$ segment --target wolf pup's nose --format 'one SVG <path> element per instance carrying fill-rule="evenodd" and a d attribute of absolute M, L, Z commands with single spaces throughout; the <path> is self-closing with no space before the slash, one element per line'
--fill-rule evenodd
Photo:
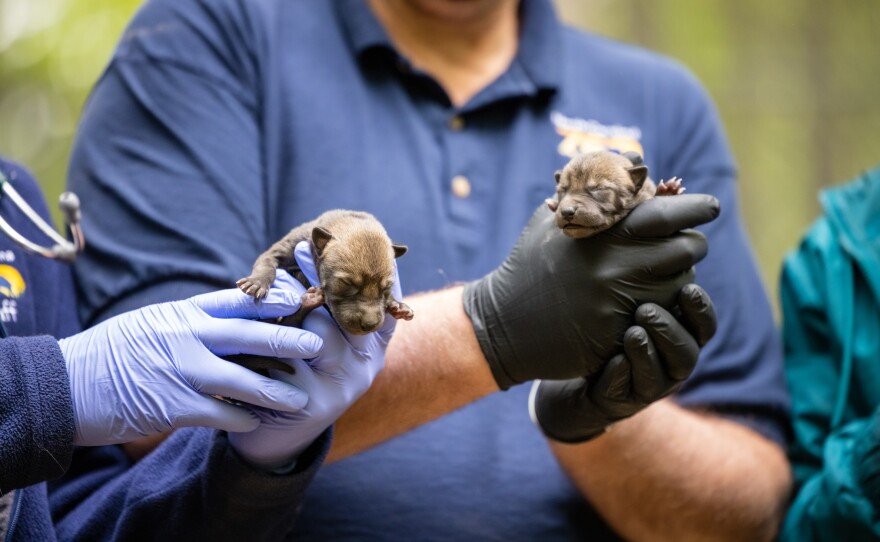
<path fill-rule="evenodd" d="M 574 207 L 565 207 L 561 209 L 561 213 L 564 218 L 569 219 L 573 218 L 575 214 L 576 210 Z"/>
<path fill-rule="evenodd" d="M 363 319 L 365 320 L 361 320 L 360 326 L 363 331 L 368 332 L 372 331 L 378 327 L 380 321 L 374 320 L 369 320 Z"/>

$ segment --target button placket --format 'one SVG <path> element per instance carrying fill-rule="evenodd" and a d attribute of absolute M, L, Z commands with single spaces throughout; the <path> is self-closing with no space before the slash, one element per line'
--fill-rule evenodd
<path fill-rule="evenodd" d="M 461 199 L 467 198 L 471 192 L 471 184 L 469 179 L 463 175 L 455 175 L 451 181 L 451 188 L 453 195 Z"/>

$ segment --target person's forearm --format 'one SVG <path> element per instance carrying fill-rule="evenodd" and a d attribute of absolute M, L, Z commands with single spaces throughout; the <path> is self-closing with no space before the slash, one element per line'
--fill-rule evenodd
<path fill-rule="evenodd" d="M 627 540 L 771 540 L 777 531 L 784 512 L 791 482 L 789 466 L 782 450 L 774 443 L 735 423 L 712 416 L 695 413 L 664 400 L 617 424 L 608 432 L 593 440 L 579 445 L 553 444 L 552 448 L 561 464 L 581 491 L 612 527 Z"/>
<path fill-rule="evenodd" d="M 334 440 L 328 461 L 334 461 L 357 453 L 437 418 L 493 392 L 498 391 L 498 387 L 480 350 L 469 319 L 462 309 L 461 286 L 410 297 L 405 300 L 413 309 L 416 316 L 412 321 L 399 322 L 387 352 L 386 365 L 369 390 L 336 424 Z"/>

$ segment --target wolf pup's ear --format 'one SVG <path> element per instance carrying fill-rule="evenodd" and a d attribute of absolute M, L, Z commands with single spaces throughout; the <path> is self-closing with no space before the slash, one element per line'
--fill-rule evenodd
<path fill-rule="evenodd" d="M 632 151 L 628 151 L 621 154 L 626 158 L 634 165 L 632 166 L 638 166 L 643 164 L 643 159 L 641 155 L 636 152 Z"/>
<path fill-rule="evenodd" d="M 395 244 L 391 244 L 394 252 L 394 258 L 398 258 L 402 256 L 407 252 L 408 248 L 406 245 Z"/>
<path fill-rule="evenodd" d="M 634 184 L 635 188 L 635 192 L 638 192 L 642 187 L 648 175 L 648 170 L 647 166 L 643 165 L 638 165 L 627 169 L 627 170 Z"/>
<path fill-rule="evenodd" d="M 550 211 L 555 212 L 557 211 L 558 207 L 558 200 L 554 198 L 549 198 L 545 200 L 545 201 Z"/>
<path fill-rule="evenodd" d="M 558 184 L 559 183 L 561 178 L 562 170 L 557 170 L 554 174 L 556 184 Z"/>
<path fill-rule="evenodd" d="M 326 246 L 330 239 L 332 239 L 332 234 L 327 230 L 321 227 L 314 227 L 312 233 L 312 241 L 317 250 L 318 254 L 321 254 Z"/>

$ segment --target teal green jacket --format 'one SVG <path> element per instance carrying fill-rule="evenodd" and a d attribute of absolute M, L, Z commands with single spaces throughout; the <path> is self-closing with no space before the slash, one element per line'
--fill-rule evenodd
<path fill-rule="evenodd" d="M 787 376 L 792 395 L 792 411 L 795 435 L 790 455 L 794 471 L 796 493 L 781 534 L 781 539 L 794 541 L 835 540 L 880 540 L 878 480 L 880 476 L 880 417 L 872 418 L 880 405 L 880 167 L 843 186 L 821 192 L 820 198 L 824 212 L 805 236 L 798 250 L 789 255 L 784 263 L 780 289 Z"/>

